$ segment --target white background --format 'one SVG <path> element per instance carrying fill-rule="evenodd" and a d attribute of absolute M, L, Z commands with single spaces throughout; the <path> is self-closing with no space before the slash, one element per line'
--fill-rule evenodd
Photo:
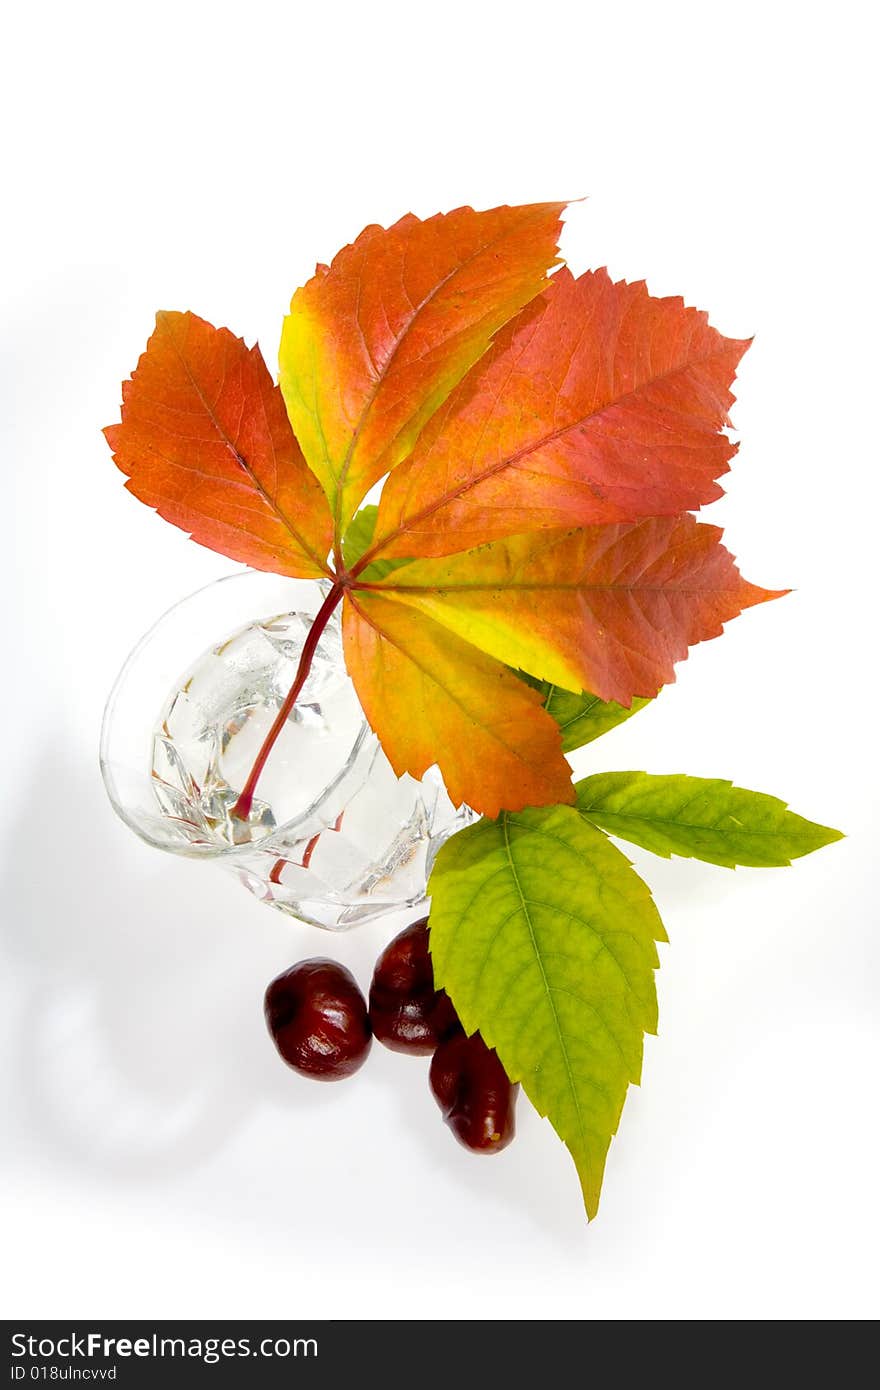
<path fill-rule="evenodd" d="M 876 1315 L 878 982 L 876 855 L 877 237 L 867 4 L 755 4 L 437 4 L 116 3 L 18 5 L 6 22 L 3 88 L 2 348 L 5 610 L 3 633 L 2 1153 L 3 1311 L 9 1316 L 561 1317 L 574 1319 L 853 1318 Z M 574 1170 L 550 1128 L 521 1102 L 519 1139 L 502 1157 L 479 1161 L 455 1146 L 426 1090 L 426 1063 L 375 1049 L 367 1069 L 343 1087 L 317 1087 L 285 1071 L 265 1034 L 260 1001 L 266 981 L 298 956 L 337 949 L 365 986 L 385 928 L 365 928 L 337 942 L 267 911 L 214 869 L 169 859 L 137 842 L 113 816 L 99 780 L 95 748 L 104 694 L 132 641 L 174 599 L 234 567 L 162 523 L 125 493 L 101 436 L 160 307 L 190 308 L 262 345 L 271 362 L 290 292 L 366 224 L 445 208 L 576 196 L 563 247 L 575 272 L 597 265 L 708 309 L 725 334 L 758 336 L 742 367 L 734 419 L 744 441 L 723 501 L 711 510 L 750 579 L 796 592 L 737 619 L 722 640 L 698 647 L 656 706 L 596 745 L 580 765 L 718 774 L 786 797 L 801 813 L 845 829 L 850 838 L 785 871 L 730 871 L 636 853 L 670 930 L 659 979 L 661 1023 L 613 1144 L 599 1219 L 585 1227 Z"/>

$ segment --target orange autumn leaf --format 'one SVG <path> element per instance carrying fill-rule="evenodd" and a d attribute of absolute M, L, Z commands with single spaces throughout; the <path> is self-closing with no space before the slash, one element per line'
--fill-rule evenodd
<path fill-rule="evenodd" d="M 654 299 L 643 284 L 612 283 L 605 271 L 553 275 L 561 202 L 480 211 L 464 208 L 423 221 L 408 215 L 387 230 L 371 225 L 294 295 L 281 344 L 281 390 L 273 384 L 259 351 L 190 314 L 163 314 L 124 396 L 123 420 L 106 432 L 130 490 L 200 542 L 255 567 L 333 581 L 321 607 L 322 623 L 344 597 L 345 658 L 365 711 L 398 774 L 439 764 L 452 795 L 486 814 L 572 799 L 557 725 L 512 667 L 566 689 L 627 705 L 674 678 L 674 664 L 743 609 L 775 595 L 744 581 L 714 529 L 686 514 L 716 497 L 735 447 L 724 433 L 734 373 L 748 342 L 725 338 L 679 298 Z M 246 814 L 275 732 L 271 733 L 242 791 L 238 811 Z M 368 489 L 388 473 L 378 507 L 355 511 Z M 300 687 L 293 687 L 280 715 L 283 724 Z"/>
<path fill-rule="evenodd" d="M 502 665 L 427 617 L 378 594 L 362 592 L 347 597 L 343 611 L 343 634 L 346 662 L 368 720 L 379 737 L 396 773 L 419 777 L 436 762 L 455 805 L 465 802 L 489 816 L 531 805 L 574 801 L 570 770 L 563 755 L 558 725 L 542 706 L 541 696 Z"/>
<path fill-rule="evenodd" d="M 295 432 L 310 466 L 322 482 L 333 509 L 338 531 L 343 531 L 370 487 L 409 454 L 423 426 L 464 374 L 484 352 L 494 334 L 544 287 L 548 269 L 556 264 L 562 202 L 480 211 L 464 208 L 423 221 L 409 214 L 390 228 L 369 227 L 294 295 L 282 335 L 280 354 L 281 384 Z"/>
<path fill-rule="evenodd" d="M 675 298 L 652 298 L 643 283 L 612 282 L 604 269 L 575 278 L 562 269 L 542 296 L 507 327 L 422 433 L 411 458 L 388 480 L 381 502 L 372 549 L 386 556 L 445 555 L 498 537 L 539 529 L 635 520 L 698 508 L 721 495 L 716 479 L 727 470 L 736 446 L 720 433 L 733 398 L 729 388 L 748 342 L 725 338 L 708 324 L 707 316 Z"/>
<path fill-rule="evenodd" d="M 126 488 L 199 543 L 255 568 L 293 577 L 316 577 L 328 573 L 326 560 L 332 539 L 332 520 L 321 487 L 307 467 L 294 437 L 279 389 L 274 385 L 258 348 L 249 348 L 225 328 L 218 329 L 191 313 L 163 312 L 131 379 L 123 384 L 122 422 L 104 430 L 118 466 L 128 477 Z"/>
<path fill-rule="evenodd" d="M 371 588 L 414 608 L 504 663 L 572 691 L 585 690 L 628 707 L 634 697 L 650 697 L 674 677 L 674 663 L 686 657 L 689 646 L 721 634 L 723 624 L 746 608 L 781 595 L 746 582 L 720 539 L 722 532 L 687 515 L 650 519 L 630 525 L 597 526 L 566 532 L 539 532 L 497 541 L 461 555 L 413 561 Z"/>

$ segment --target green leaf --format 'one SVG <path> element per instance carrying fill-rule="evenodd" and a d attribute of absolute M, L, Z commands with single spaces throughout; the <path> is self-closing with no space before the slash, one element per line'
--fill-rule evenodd
<path fill-rule="evenodd" d="M 613 701 L 603 701 L 597 696 L 588 692 L 575 694 L 549 682 L 535 679 L 522 672 L 516 673 L 544 695 L 545 708 L 554 718 L 561 729 L 563 752 L 570 752 L 589 743 L 628 719 L 653 701 L 646 698 L 635 697 L 629 709 Z"/>
<path fill-rule="evenodd" d="M 361 508 L 349 524 L 342 543 L 343 557 L 349 570 L 356 564 L 371 545 L 375 529 L 378 510 L 377 506 L 370 504 Z M 359 577 L 365 583 L 377 582 L 401 567 L 410 563 L 409 559 L 400 558 L 388 560 L 377 560 L 366 567 Z"/>
<path fill-rule="evenodd" d="M 349 524 L 343 540 L 343 555 L 347 567 L 352 568 L 366 551 L 370 544 L 374 533 L 378 509 L 376 505 L 366 505 L 359 510 Z"/>
<path fill-rule="evenodd" d="M 448 991 L 468 1033 L 478 1029 L 489 1046 L 494 1046 L 511 1080 L 519 1081 L 541 1115 L 546 1115 L 570 1150 L 580 1177 L 588 1217 L 596 1214 L 608 1146 L 618 1124 L 628 1085 L 640 1079 L 644 1031 L 656 1032 L 657 1007 L 653 973 L 659 962 L 655 942 L 667 938 L 649 890 L 623 855 L 573 807 L 557 806 L 502 813 L 496 821 L 483 820 L 454 835 L 440 850 L 430 880 L 430 939 L 436 983 Z"/>
<path fill-rule="evenodd" d="M 577 807 L 592 822 L 608 832 L 667 858 L 674 854 L 728 867 L 745 866 L 766 867 L 781 866 L 843 837 L 841 832 L 808 821 L 788 810 L 785 802 L 772 796 L 735 787 L 728 780 L 699 778 L 682 775 L 652 775 L 642 772 L 610 772 L 594 775 L 577 783 Z"/>

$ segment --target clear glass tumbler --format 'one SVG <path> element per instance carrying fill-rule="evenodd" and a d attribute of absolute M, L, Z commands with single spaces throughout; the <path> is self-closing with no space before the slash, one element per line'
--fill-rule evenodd
<path fill-rule="evenodd" d="M 300 581 L 246 570 L 207 586 L 175 605 L 149 630 L 127 659 L 107 701 L 101 739 L 101 765 L 107 792 L 117 813 L 143 840 L 168 852 L 214 862 L 231 871 L 256 897 L 314 925 L 338 931 L 423 901 L 433 858 L 446 837 L 475 817 L 467 807 L 454 808 L 435 767 L 420 780 L 395 774 L 366 721 L 344 664 L 338 611 L 323 632 L 306 684 L 265 766 L 249 820 L 244 822 L 230 814 L 265 736 L 294 678 L 302 645 L 328 587 L 324 581 Z"/>

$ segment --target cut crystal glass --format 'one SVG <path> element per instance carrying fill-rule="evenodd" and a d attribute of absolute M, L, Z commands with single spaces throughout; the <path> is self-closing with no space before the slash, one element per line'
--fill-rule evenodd
<path fill-rule="evenodd" d="M 265 765 L 247 823 L 230 814 L 264 739 L 294 679 L 303 643 L 326 591 L 325 582 L 289 580 L 246 571 L 201 589 L 164 615 L 128 658 L 108 701 L 102 734 L 101 763 L 108 794 L 117 813 L 140 837 L 166 851 L 216 862 L 229 870 L 258 898 L 313 924 L 338 931 L 423 901 L 432 861 L 443 840 L 475 817 L 467 807 L 454 808 L 435 767 L 420 780 L 395 774 L 366 721 L 344 665 L 339 616 L 334 614 L 322 635 L 305 686 Z"/>

